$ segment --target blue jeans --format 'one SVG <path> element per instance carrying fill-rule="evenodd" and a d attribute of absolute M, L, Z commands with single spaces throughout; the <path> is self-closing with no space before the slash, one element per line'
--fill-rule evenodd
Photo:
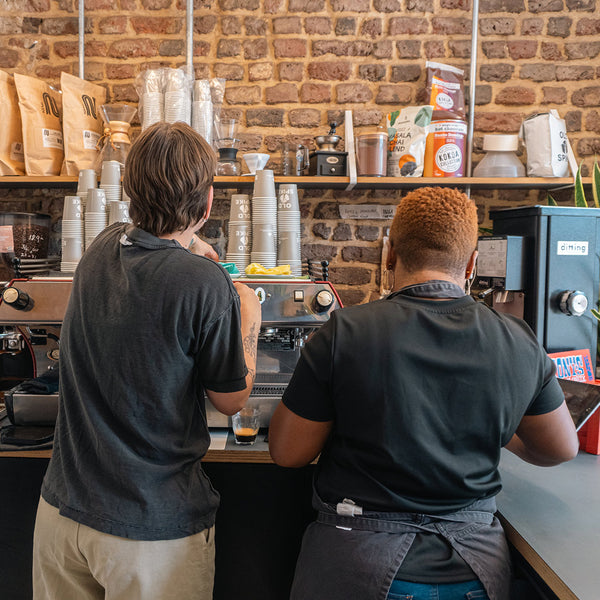
<path fill-rule="evenodd" d="M 394 580 L 390 588 L 387 600 L 490 600 L 484 588 L 480 581 L 476 580 L 465 582 L 446 584 L 430 584 L 416 583 L 399 580 Z"/>

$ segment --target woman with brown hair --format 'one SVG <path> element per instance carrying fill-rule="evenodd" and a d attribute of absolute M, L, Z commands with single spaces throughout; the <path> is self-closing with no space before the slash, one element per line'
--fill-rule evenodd
<path fill-rule="evenodd" d="M 398 206 L 390 232 L 391 249 L 387 266 L 393 278 L 392 293 L 385 299 L 336 311 L 307 343 L 291 381 L 271 421 L 269 440 L 271 455 L 279 465 L 297 467 L 308 464 L 320 454 L 314 480 L 314 504 L 319 516 L 305 533 L 290 599 L 332 600 L 473 599 L 510 600 L 510 563 L 505 536 L 495 515 L 495 497 L 501 487 L 498 465 L 502 446 L 535 465 L 553 465 L 574 458 L 579 442 L 551 361 L 525 322 L 496 312 L 464 293 L 475 266 L 478 230 L 476 205 L 462 193 L 449 188 L 421 188 L 407 194 Z"/>
<path fill-rule="evenodd" d="M 145 130 L 132 146 L 125 168 L 124 187 L 131 200 L 132 224 L 117 223 L 106 228 L 86 250 L 74 276 L 71 296 L 61 333 L 60 380 L 60 404 L 52 457 L 42 487 L 34 535 L 34 599 L 39 600 L 127 600 L 212 599 L 214 568 L 214 526 L 219 497 L 200 465 L 210 443 L 204 404 L 204 393 L 222 413 L 232 415 L 243 407 L 253 386 L 261 305 L 251 289 L 234 283 L 219 263 L 187 251 L 191 241 L 211 211 L 215 155 L 206 142 L 187 125 L 159 123 Z"/>

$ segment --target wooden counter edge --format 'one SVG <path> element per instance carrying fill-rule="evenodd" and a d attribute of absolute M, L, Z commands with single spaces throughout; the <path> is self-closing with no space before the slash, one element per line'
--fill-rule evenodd
<path fill-rule="evenodd" d="M 561 600 L 580 600 L 542 558 L 527 542 L 509 522 L 505 519 L 501 513 L 497 513 L 508 540 L 540 577 L 550 588 L 557 596 Z"/>
<path fill-rule="evenodd" d="M 202 460 L 202 462 L 213 463 L 245 463 L 268 464 L 275 464 L 271 458 L 268 451 L 246 450 L 209 450 Z M 50 458 L 52 453 L 49 448 L 44 450 L 28 450 L 24 451 L 18 450 L 4 451 L 0 452 L 0 458 Z"/>

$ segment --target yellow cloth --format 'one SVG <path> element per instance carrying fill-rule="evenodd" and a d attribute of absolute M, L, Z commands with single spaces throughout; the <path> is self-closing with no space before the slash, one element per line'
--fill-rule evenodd
<path fill-rule="evenodd" d="M 291 269 L 290 265 L 282 265 L 275 267 L 271 268 L 267 268 L 262 265 L 258 263 L 251 263 L 246 267 L 245 272 L 248 275 L 259 275 L 257 274 L 266 275 L 291 275 Z"/>

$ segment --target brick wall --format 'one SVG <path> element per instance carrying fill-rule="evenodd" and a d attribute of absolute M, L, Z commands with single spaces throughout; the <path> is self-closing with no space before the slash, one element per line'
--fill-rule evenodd
<path fill-rule="evenodd" d="M 470 60 L 471 4 L 465 0 L 195 0 L 194 36 L 194 65 L 197 78 L 226 77 L 225 111 L 242 120 L 242 150 L 276 152 L 283 136 L 314 146 L 313 137 L 326 131 L 328 121 L 342 118 L 344 109 L 353 108 L 356 127 L 382 124 L 387 111 L 418 103 L 424 84 L 424 64 L 429 59 L 464 67 L 468 75 Z M 474 147 L 478 162 L 483 133 L 516 133 L 524 116 L 554 108 L 565 118 L 576 155 L 588 171 L 600 146 L 600 21 L 594 0 L 481 0 Z M 86 0 L 86 78 L 108 86 L 111 102 L 137 102 L 134 77 L 145 67 L 182 66 L 185 62 L 185 0 Z M 401 191 L 342 192 L 327 190 L 302 194 L 304 256 L 330 259 L 332 277 L 348 304 L 366 301 L 378 288 L 381 239 L 388 221 L 341 221 L 337 207 L 339 203 L 397 203 Z M 0 69 L 26 73 L 57 83 L 62 70 L 78 74 L 77 0 L 2 0 L 0 7 Z M 479 207 L 481 224 L 488 225 L 488 208 L 545 202 L 545 195 L 533 191 L 507 190 L 472 193 Z M 205 226 L 204 235 L 223 251 L 228 211 L 227 194 L 219 193 L 212 220 Z M 26 197 L 30 208 L 55 211 L 61 192 Z M 4 190 L 0 198 L 24 201 L 23 191 Z M 569 194 L 561 193 L 558 201 L 570 202 Z"/>

